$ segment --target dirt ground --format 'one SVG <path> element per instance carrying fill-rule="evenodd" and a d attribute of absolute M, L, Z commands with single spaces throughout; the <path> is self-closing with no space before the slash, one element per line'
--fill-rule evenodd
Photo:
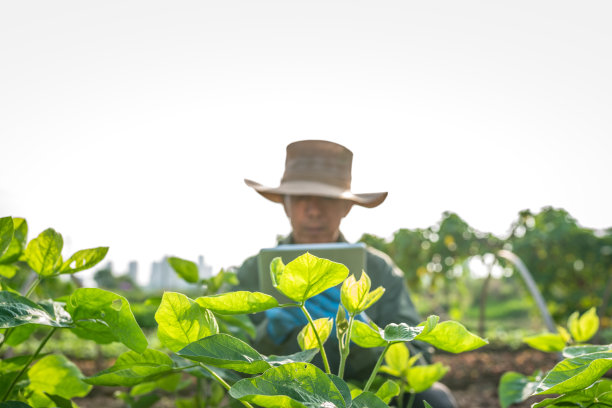
<path fill-rule="evenodd" d="M 498 398 L 497 389 L 500 377 L 507 371 L 514 371 L 526 374 L 531 374 L 538 369 L 545 371 L 550 369 L 556 364 L 556 355 L 551 353 L 545 353 L 529 349 L 515 351 L 505 350 L 474 351 L 457 355 L 439 352 L 435 356 L 435 361 L 443 363 L 451 368 L 442 381 L 450 388 L 458 403 L 460 408 L 491 408 L 500 406 Z M 126 407 L 123 402 L 113 397 L 114 392 L 119 388 L 101 387 L 95 387 L 87 398 L 74 400 L 82 408 L 115 408 Z M 91 375 L 106 367 L 97 367 L 94 361 L 83 361 L 78 364 L 85 375 Z M 174 405 L 169 397 L 163 397 L 152 407 L 157 408 L 173 407 Z M 519 405 L 513 406 L 519 408 L 526 408 L 541 399 L 531 399 Z"/>

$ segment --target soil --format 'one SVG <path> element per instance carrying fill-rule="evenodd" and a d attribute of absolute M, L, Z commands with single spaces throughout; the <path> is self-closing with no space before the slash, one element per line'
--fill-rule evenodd
<path fill-rule="evenodd" d="M 530 349 L 521 350 L 500 350 L 474 351 L 456 355 L 439 352 L 435 355 L 434 360 L 449 366 L 450 370 L 441 381 L 450 388 L 460 408 L 485 408 L 500 407 L 497 390 L 500 378 L 506 371 L 514 371 L 531 376 L 536 370 L 548 371 L 557 363 L 557 356 L 553 353 L 546 353 Z M 115 392 L 126 389 L 108 387 L 95 387 L 86 398 L 74 400 L 80 408 L 118 408 L 126 406 L 124 402 L 114 397 Z M 97 364 L 93 361 L 82 361 L 77 363 L 85 375 L 92 375 L 111 364 Z M 164 396 L 152 407 L 157 408 L 174 407 L 171 396 Z M 512 406 L 518 408 L 526 408 L 545 397 L 531 398 L 523 403 Z"/>

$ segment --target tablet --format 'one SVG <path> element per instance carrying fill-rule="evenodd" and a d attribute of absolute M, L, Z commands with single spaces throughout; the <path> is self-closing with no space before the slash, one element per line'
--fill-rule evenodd
<path fill-rule="evenodd" d="M 362 270 L 365 270 L 366 258 L 366 246 L 362 243 L 323 243 L 321 244 L 306 244 L 280 245 L 276 247 L 261 249 L 258 255 L 259 291 L 273 296 L 281 303 L 293 302 L 278 291 L 273 287 L 270 272 L 270 263 L 275 257 L 280 257 L 285 265 L 299 256 L 307 252 L 320 258 L 324 258 L 332 261 L 344 264 L 349 270 L 349 274 L 355 275 L 356 279 L 360 278 Z"/>

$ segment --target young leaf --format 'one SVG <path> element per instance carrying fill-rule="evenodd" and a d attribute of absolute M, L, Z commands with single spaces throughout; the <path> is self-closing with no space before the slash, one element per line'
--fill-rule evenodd
<path fill-rule="evenodd" d="M 574 340 L 579 343 L 584 343 L 593 337 L 599 328 L 599 319 L 596 313 L 596 308 L 592 307 L 580 317 L 578 311 L 571 314 L 568 320 L 568 328 Z"/>
<path fill-rule="evenodd" d="M 280 281 L 280 279 L 284 270 L 285 266 L 281 258 L 282 257 L 276 257 L 271 261 L 270 266 L 270 274 L 273 286 L 277 287 Z"/>
<path fill-rule="evenodd" d="M 400 387 L 396 381 L 390 380 L 386 380 L 379 388 L 376 393 L 376 397 L 377 396 L 387 404 L 388 404 L 393 397 L 399 395 L 400 391 Z"/>
<path fill-rule="evenodd" d="M 189 344 L 202 338 L 219 332 L 218 324 L 211 311 L 203 308 L 194 301 L 183 294 L 171 292 L 165 292 L 162 299 L 162 302 L 155 315 L 155 319 L 158 324 L 158 337 L 161 343 L 173 352 L 177 352 Z"/>
<path fill-rule="evenodd" d="M 387 342 L 383 339 L 382 334 L 380 329 L 376 329 L 365 323 L 354 319 L 351 335 L 351 340 L 356 344 L 361 347 L 366 348 L 381 347 L 385 346 Z"/>
<path fill-rule="evenodd" d="M 39 305 L 24 297 L 8 291 L 0 291 L 0 328 L 8 328 L 15 327 L 27 324 L 37 324 L 55 327 L 72 327 L 72 322 L 69 315 L 60 307 L 56 310 L 47 311 L 43 306 Z"/>
<path fill-rule="evenodd" d="M 264 311 L 278 306 L 278 301 L 272 296 L 259 292 L 239 291 L 231 292 L 197 298 L 196 301 L 199 305 L 216 313 L 231 315 L 236 314 L 250 314 Z"/>
<path fill-rule="evenodd" d="M 175 272 L 184 280 L 189 283 L 197 283 L 199 279 L 199 271 L 197 266 L 194 262 L 186 260 L 176 257 L 169 257 L 168 262 Z"/>
<path fill-rule="evenodd" d="M 343 337 L 348 330 L 349 324 L 348 320 L 346 318 L 346 312 L 340 303 L 338 306 L 338 310 L 336 314 L 336 336 L 341 343 Z"/>
<path fill-rule="evenodd" d="M 0 257 L 2 257 L 8 249 L 13 238 L 14 229 L 14 225 L 12 217 L 2 217 L 0 220 Z"/>
<path fill-rule="evenodd" d="M 612 351 L 602 351 L 563 360 L 556 365 L 544 378 L 538 386 L 536 391 L 539 395 L 546 394 L 563 394 L 583 389 L 588 387 L 604 375 L 612 366 Z"/>
<path fill-rule="evenodd" d="M 71 274 L 91 268 L 103 260 L 108 252 L 109 247 L 98 247 L 96 248 L 86 249 L 78 251 L 71 256 L 67 261 L 63 263 L 59 271 L 60 274 Z"/>
<path fill-rule="evenodd" d="M 298 344 L 302 350 L 307 350 L 317 348 L 319 347 L 319 345 L 311 325 L 307 324 L 299 333 L 297 337 Z M 333 325 L 333 319 L 329 318 L 321 318 L 313 321 L 318 334 L 323 345 L 331 333 Z"/>
<path fill-rule="evenodd" d="M 400 342 L 411 341 L 421 334 L 423 330 L 423 326 L 418 326 L 414 327 L 410 326 L 405 323 L 396 324 L 392 323 L 386 326 L 384 330 L 383 337 L 387 342 Z"/>
<path fill-rule="evenodd" d="M 93 340 L 99 343 L 107 343 L 117 340 L 136 352 L 144 352 L 148 344 L 145 336 L 135 319 L 127 299 L 117 294 L 97 288 L 81 288 L 75 290 L 68 299 L 66 309 L 73 319 L 75 327 L 71 330 L 80 337 Z"/>
<path fill-rule="evenodd" d="M 442 378 L 448 371 L 449 367 L 438 362 L 430 365 L 414 366 L 408 369 L 406 377 L 408 384 L 408 388 L 411 393 L 418 393 L 424 391 L 432 386 L 436 382 Z"/>
<path fill-rule="evenodd" d="M 500 403 L 502 408 L 508 408 L 510 405 L 522 402 L 529 398 L 534 393 L 541 378 L 539 377 L 529 377 L 516 372 L 509 371 L 502 375 L 498 389 Z"/>
<path fill-rule="evenodd" d="M 478 336 L 471 333 L 460 323 L 453 321 L 445 321 L 436 325 L 429 333 L 417 335 L 414 340 L 424 341 L 442 350 L 454 353 L 458 353 L 473 350 L 489 343 Z"/>
<path fill-rule="evenodd" d="M 388 372 L 388 373 L 397 377 L 402 377 L 407 371 L 410 367 L 409 361 L 410 357 L 410 353 L 408 347 L 403 343 L 395 343 L 389 347 L 384 357 L 386 365 L 386 369 L 382 371 Z"/>
<path fill-rule="evenodd" d="M 379 397 L 371 392 L 366 391 L 361 393 L 354 399 L 352 403 L 351 408 L 388 408 L 388 405 Z"/>
<path fill-rule="evenodd" d="M 171 373 L 173 369 L 173 362 L 171 358 L 161 351 L 147 349 L 141 354 L 130 350 L 120 355 L 111 367 L 83 380 L 85 382 L 92 385 L 115 386 L 131 386 L 156 379 L 163 375 Z"/>
<path fill-rule="evenodd" d="M 48 393 L 52 395 L 56 395 L 66 399 L 70 399 L 76 397 L 83 397 L 87 395 L 92 387 L 82 381 L 83 376 L 77 366 L 75 365 L 62 355 L 48 355 L 37 362 L 28 370 L 29 388 L 40 393 Z"/>
<path fill-rule="evenodd" d="M 249 374 L 254 374 L 263 372 L 272 366 L 259 353 L 246 343 L 236 338 L 226 334 L 215 334 L 193 342 L 177 352 L 178 355 L 187 359 L 200 362 L 217 367 L 230 369 Z"/>
<path fill-rule="evenodd" d="M 237 382 L 231 387 L 229 393 L 234 398 L 252 403 L 262 407 L 288 407 L 295 408 L 326 407 L 347 408 L 343 395 L 328 376 L 320 369 L 310 364 L 304 363 L 292 363 L 268 369 L 260 376 L 244 379 Z"/>
<path fill-rule="evenodd" d="M 363 271 L 359 280 L 356 282 L 354 275 L 351 275 L 343 282 L 341 290 L 341 301 L 344 306 L 351 315 L 356 315 L 367 309 L 379 299 L 383 294 L 385 290 L 383 287 L 379 287 L 370 293 L 371 281 L 365 270 Z"/>
<path fill-rule="evenodd" d="M 55 274 L 62 264 L 61 253 L 63 246 L 63 241 L 62 236 L 53 229 L 49 228 L 41 233 L 29 243 L 25 251 L 25 255 L 28 265 L 38 274 L 43 277 L 51 276 Z"/>
<path fill-rule="evenodd" d="M 22 218 L 12 218 L 13 226 L 13 235 L 11 240 L 3 255 L 0 255 L 0 264 L 10 264 L 18 260 L 26 245 L 28 228 L 26 220 Z"/>
<path fill-rule="evenodd" d="M 555 333 L 546 333 L 537 335 L 530 336 L 523 338 L 523 341 L 531 347 L 538 350 L 546 352 L 557 352 L 563 350 L 566 344 L 561 334 Z"/>
<path fill-rule="evenodd" d="M 301 303 L 314 296 L 324 291 L 341 283 L 348 275 L 348 268 L 344 265 L 314 256 L 309 253 L 305 253 L 287 264 L 284 268 L 280 276 L 276 275 L 277 283 L 277 289 L 287 297 L 297 302 Z"/>

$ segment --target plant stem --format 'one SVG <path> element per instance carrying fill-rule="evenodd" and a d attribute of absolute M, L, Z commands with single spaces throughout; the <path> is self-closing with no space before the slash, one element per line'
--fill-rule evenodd
<path fill-rule="evenodd" d="M 37 286 L 41 281 L 42 280 L 40 276 L 37 277 L 37 278 L 32 284 L 28 290 L 25 295 L 26 298 L 30 298 L 29 297 Z"/>
<path fill-rule="evenodd" d="M 364 389 L 364 392 L 369 390 L 369 388 L 374 380 L 381 365 L 385 355 L 391 344 L 391 342 L 387 342 L 387 343 L 376 364 L 369 379 L 368 380 Z"/>
<path fill-rule="evenodd" d="M 347 332 L 345 333 L 344 344 L 340 344 L 340 356 L 341 358 L 338 372 L 338 376 L 343 379 L 344 372 L 346 361 L 350 351 L 350 342 L 352 329 L 354 317 L 351 313 L 349 316 L 349 320 Z"/>
<path fill-rule="evenodd" d="M 217 374 L 209 368 L 209 367 L 202 363 L 200 363 L 200 366 L 210 373 L 224 388 L 229 391 L 231 387 L 230 385 Z M 247 402 L 238 400 L 240 402 L 246 407 L 251 408 L 253 408 L 253 406 Z"/>
<path fill-rule="evenodd" d="M 324 347 L 313 321 L 311 317 L 304 304 L 301 304 L 300 307 L 302 311 L 305 315 L 315 334 L 319 347 L 321 355 L 325 368 L 327 374 L 331 374 L 330 366 L 329 365 Z"/>
<path fill-rule="evenodd" d="M 414 402 L 416 394 L 414 392 L 410 394 L 410 397 L 407 405 L 406 408 L 411 408 Z"/>
<path fill-rule="evenodd" d="M 29 367 L 30 365 L 36 358 L 40 353 L 42 349 L 57 329 L 55 326 L 43 340 L 35 352 L 24 366 L 22 369 L 14 379 L 3 397 L 2 402 L 6 401 L 10 394 L 12 390 L 20 378 Z"/>

